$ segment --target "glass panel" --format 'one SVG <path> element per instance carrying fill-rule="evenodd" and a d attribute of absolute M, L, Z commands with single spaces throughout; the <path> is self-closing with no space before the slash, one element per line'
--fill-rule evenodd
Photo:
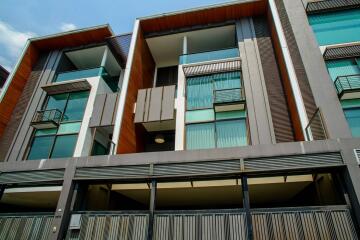
<path fill-rule="evenodd" d="M 78 70 L 74 71 L 59 73 L 54 80 L 54 82 L 60 82 L 65 81 L 78 79 L 83 78 L 87 78 L 91 77 L 100 76 L 102 72 L 102 68 L 94 68 L 92 69 Z"/>
<path fill-rule="evenodd" d="M 58 134 L 63 134 L 78 133 L 80 129 L 81 125 L 81 122 L 77 122 L 73 123 L 66 123 L 60 124 L 58 132 Z"/>
<path fill-rule="evenodd" d="M 355 137 L 360 137 L 360 108 L 353 108 L 351 109 L 344 109 L 345 116 L 347 120 L 352 133 L 352 136 Z"/>
<path fill-rule="evenodd" d="M 236 118 L 245 118 L 246 116 L 246 111 L 244 110 L 237 110 L 239 111 L 234 111 L 220 112 L 216 113 L 216 120 L 235 119 Z"/>
<path fill-rule="evenodd" d="M 69 99 L 67 105 L 64 115 L 63 121 L 71 121 L 82 120 L 87 101 L 89 94 L 88 90 L 84 92 L 78 92 L 70 93 Z"/>
<path fill-rule="evenodd" d="M 215 90 L 229 89 L 236 88 L 240 88 L 241 86 L 240 76 L 240 72 L 229 72 L 227 73 L 215 74 L 214 73 L 213 78 L 215 82 Z"/>
<path fill-rule="evenodd" d="M 60 110 L 63 114 L 65 106 L 67 101 L 68 95 L 68 93 L 63 93 L 65 94 L 59 94 L 48 96 L 48 101 L 45 109 L 47 110 L 56 109 Z"/>
<path fill-rule="evenodd" d="M 103 155 L 107 155 L 108 153 L 108 152 L 107 148 L 98 142 L 96 141 L 94 141 L 92 152 L 91 156 Z"/>
<path fill-rule="evenodd" d="M 40 129 L 36 130 L 35 135 L 36 136 L 54 135 L 56 134 L 57 130 L 57 128 L 52 128 L 50 129 Z"/>
<path fill-rule="evenodd" d="M 239 56 L 239 52 L 238 48 L 230 48 L 232 49 L 227 49 L 212 51 L 196 53 L 184 55 L 180 56 L 180 64 L 184 64 L 200 62 L 207 61 L 222 59 L 238 57 Z"/>
<path fill-rule="evenodd" d="M 62 136 L 57 136 L 55 142 L 51 158 L 55 158 L 72 157 L 74 152 L 75 144 L 76 146 L 77 136 L 79 135 L 64 135 Z"/>
<path fill-rule="evenodd" d="M 204 109 L 206 110 L 201 110 L 187 111 L 186 114 L 186 123 L 206 122 L 212 121 L 215 119 L 214 109 Z"/>
<path fill-rule="evenodd" d="M 200 77 L 196 77 L 187 79 L 186 84 L 187 82 L 187 88 L 186 92 L 187 96 L 187 108 L 188 110 L 197 109 L 208 108 L 212 108 L 213 100 L 213 85 L 212 76 L 204 76 Z"/>
<path fill-rule="evenodd" d="M 222 121 L 216 122 L 217 145 L 218 148 L 230 147 L 243 146 L 247 145 L 246 123 L 244 119 L 240 119 L 242 120 Z"/>
<path fill-rule="evenodd" d="M 215 148 L 215 124 L 213 123 L 206 123 L 204 124 L 199 124 L 187 125 L 186 128 L 186 146 L 188 150 L 193 149 L 202 149 Z"/>
<path fill-rule="evenodd" d="M 28 157 L 27 158 L 28 160 L 45 159 L 49 158 L 49 154 L 51 150 L 55 136 L 43 136 L 41 137 L 35 137 L 33 140 Z"/>
<path fill-rule="evenodd" d="M 341 103 L 341 104 L 343 108 L 356 107 L 360 107 L 360 99 L 350 99 L 346 100 L 342 100 Z"/>
<path fill-rule="evenodd" d="M 360 9 L 352 9 L 354 10 L 337 11 L 318 14 L 310 15 L 309 18 L 309 22 L 312 27 L 320 46 L 321 45 L 328 45 L 332 44 L 352 42 L 360 40 Z"/>
<path fill-rule="evenodd" d="M 357 65 L 356 62 L 352 59 L 344 59 L 340 60 L 326 61 L 326 66 L 327 64 L 328 71 L 332 80 L 335 81 L 338 76 L 344 76 L 351 75 L 360 74 L 360 69 Z"/>

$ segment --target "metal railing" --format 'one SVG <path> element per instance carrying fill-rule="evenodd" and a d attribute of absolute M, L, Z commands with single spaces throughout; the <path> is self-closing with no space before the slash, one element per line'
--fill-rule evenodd
<path fill-rule="evenodd" d="M 356 74 L 354 75 L 338 76 L 335 81 L 334 84 L 337 92 L 340 97 L 344 92 L 345 91 L 355 90 L 359 90 L 360 92 L 360 74 Z"/>
<path fill-rule="evenodd" d="M 212 51 L 194 53 L 190 54 L 182 55 L 180 57 L 180 64 L 187 64 L 192 63 L 209 61 L 223 59 L 239 57 L 239 52 L 238 48 L 227 48 L 229 49 L 224 49 Z"/>
<path fill-rule="evenodd" d="M 227 103 L 244 101 L 245 99 L 243 88 L 231 88 L 233 89 L 228 89 L 214 90 L 214 104 Z"/>
<path fill-rule="evenodd" d="M 313 115 L 310 120 L 308 124 L 305 129 L 306 135 L 307 135 L 307 139 L 308 141 L 315 140 L 322 140 L 327 139 L 326 127 L 325 126 L 321 112 L 319 107 Z"/>
<path fill-rule="evenodd" d="M 32 123 L 51 122 L 55 122 L 53 123 L 59 124 L 62 118 L 62 114 L 63 115 L 61 111 L 57 109 L 52 109 L 48 110 L 41 110 L 36 112 L 32 120 Z"/>
<path fill-rule="evenodd" d="M 325 11 L 327 11 L 335 9 L 344 9 L 353 8 L 360 5 L 360 1 L 358 0 L 322 0 L 318 1 L 310 2 L 306 5 L 306 12 L 309 14 L 317 13 Z"/>

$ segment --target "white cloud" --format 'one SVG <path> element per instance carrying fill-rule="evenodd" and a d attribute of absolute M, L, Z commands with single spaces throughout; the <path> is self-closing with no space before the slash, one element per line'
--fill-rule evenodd
<path fill-rule="evenodd" d="M 75 30 L 77 28 L 75 24 L 71 23 L 62 23 L 60 27 L 60 30 L 63 31 L 68 31 Z"/>
<path fill-rule="evenodd" d="M 12 58 L 17 58 L 20 54 L 21 51 L 25 44 L 27 39 L 35 36 L 37 35 L 31 32 L 22 32 L 18 31 L 15 29 L 10 25 L 2 21 L 0 21 L 0 44 L 4 46 L 4 47 Z"/>

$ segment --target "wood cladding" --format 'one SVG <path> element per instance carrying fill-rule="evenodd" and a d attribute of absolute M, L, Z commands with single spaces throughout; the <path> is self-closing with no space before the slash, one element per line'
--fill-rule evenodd
<path fill-rule="evenodd" d="M 266 87 L 268 95 L 268 99 L 271 111 L 272 120 L 274 127 L 276 142 L 290 142 L 295 140 L 294 135 L 292 123 L 290 117 L 289 110 L 284 90 L 278 69 L 271 40 L 270 34 L 267 26 L 266 19 L 258 17 L 259 18 L 254 18 L 254 25 L 256 37 L 257 42 L 262 66 L 264 73 Z"/>
<path fill-rule="evenodd" d="M 159 15 L 159 17 L 155 17 L 147 19 L 142 19 L 140 22 L 144 33 L 164 31 L 175 29 L 184 28 L 193 26 L 198 25 L 207 25 L 213 23 L 225 22 L 229 20 L 240 19 L 241 17 L 245 17 L 259 15 L 264 14 L 267 5 L 267 1 L 263 0 L 255 0 L 253 1 L 248 1 L 235 4 L 231 3 L 227 5 L 210 7 L 202 9 L 196 10 L 191 10 L 186 12 L 163 15 Z"/>
<path fill-rule="evenodd" d="M 155 65 L 154 59 L 153 59 L 141 29 L 139 29 L 135 45 L 135 49 L 133 58 L 132 67 L 130 71 L 129 81 L 125 103 L 123 116 L 118 144 L 117 152 L 118 154 L 127 153 L 135 153 L 143 150 L 144 146 L 142 137 L 144 130 L 141 126 L 135 126 L 133 110 L 137 99 L 138 90 L 152 87 Z"/>
<path fill-rule="evenodd" d="M 280 44 L 278 37 L 276 33 L 274 22 L 270 12 L 266 15 L 268 16 L 268 20 L 270 31 L 275 52 L 275 56 L 278 63 L 281 78 L 284 89 L 290 115 L 294 132 L 294 136 L 296 141 L 303 141 L 304 137 L 301 124 L 296 105 L 295 100 L 290 83 L 286 66 L 283 56 Z"/>

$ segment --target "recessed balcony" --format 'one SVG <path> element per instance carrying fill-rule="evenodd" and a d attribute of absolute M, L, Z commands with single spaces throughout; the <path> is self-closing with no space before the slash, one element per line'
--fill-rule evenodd
<path fill-rule="evenodd" d="M 58 127 L 61 120 L 62 116 L 63 115 L 61 111 L 57 109 L 52 109 L 50 110 L 45 110 L 37 111 L 34 116 L 31 122 L 31 126 L 32 126 L 37 129 L 45 129 Z"/>
<path fill-rule="evenodd" d="M 341 100 L 349 99 L 360 98 L 360 74 L 355 75 L 338 76 L 334 83 L 338 95 Z"/>
<path fill-rule="evenodd" d="M 183 55 L 180 56 L 180 64 L 188 64 L 193 63 L 210 61 L 224 59 L 239 57 L 239 52 L 238 48 L 227 48 L 229 49 L 224 49 L 220 50 L 203 52 L 196 53 Z"/>

